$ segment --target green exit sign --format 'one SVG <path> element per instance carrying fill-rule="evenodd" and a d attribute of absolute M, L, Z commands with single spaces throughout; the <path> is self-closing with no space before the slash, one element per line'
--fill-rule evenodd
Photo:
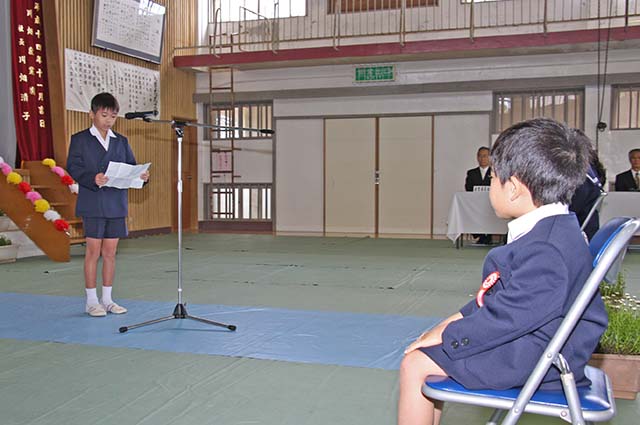
<path fill-rule="evenodd" d="M 355 83 L 378 82 L 386 82 L 395 81 L 395 65 L 380 65 L 382 66 L 377 66 L 355 67 Z"/>

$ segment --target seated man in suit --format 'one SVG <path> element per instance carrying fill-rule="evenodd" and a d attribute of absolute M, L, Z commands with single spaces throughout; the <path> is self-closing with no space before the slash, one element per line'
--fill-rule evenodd
<path fill-rule="evenodd" d="M 615 185 L 615 191 L 640 191 L 640 148 L 636 148 L 629 151 L 628 157 L 631 165 L 631 169 L 616 176 Z"/>
<path fill-rule="evenodd" d="M 468 170 L 466 175 L 465 184 L 465 191 L 473 191 L 475 186 L 490 186 L 491 182 L 490 152 L 489 148 L 483 146 L 478 149 L 477 156 L 478 167 Z M 474 234 L 473 237 L 478 238 L 477 243 L 482 244 L 491 244 L 491 236 L 487 234 L 482 235 L 478 234 Z"/>

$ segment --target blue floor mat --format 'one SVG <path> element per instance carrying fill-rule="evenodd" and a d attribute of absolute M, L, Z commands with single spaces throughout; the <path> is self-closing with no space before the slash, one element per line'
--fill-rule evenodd
<path fill-rule="evenodd" d="M 130 310 L 127 314 L 118 316 L 110 314 L 105 318 L 92 318 L 84 313 L 84 298 L 10 293 L 0 293 L 0 338 L 45 341 L 102 346 L 240 357 L 298 362 L 387 369 L 398 369 L 404 348 L 422 332 L 440 322 L 439 318 L 294 310 L 271 308 L 189 304 L 187 308 L 189 314 L 218 322 L 236 325 L 236 332 L 191 320 L 176 319 L 131 330 L 123 334 L 119 334 L 118 328 L 173 314 L 175 303 L 128 300 L 118 300 Z"/>

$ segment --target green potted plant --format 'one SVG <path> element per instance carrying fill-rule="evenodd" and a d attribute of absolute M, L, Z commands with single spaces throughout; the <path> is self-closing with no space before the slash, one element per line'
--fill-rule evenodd
<path fill-rule="evenodd" d="M 12 241 L 6 236 L 0 233 L 0 264 L 3 263 L 14 262 L 17 257 L 18 246 L 12 244 Z"/>
<path fill-rule="evenodd" d="M 640 299 L 624 291 L 626 284 L 624 275 L 620 272 L 615 283 L 611 285 L 603 283 L 600 289 L 603 300 L 609 316 L 609 325 L 590 361 L 591 364 L 605 370 L 612 382 L 615 398 L 635 399 L 640 387 Z"/>

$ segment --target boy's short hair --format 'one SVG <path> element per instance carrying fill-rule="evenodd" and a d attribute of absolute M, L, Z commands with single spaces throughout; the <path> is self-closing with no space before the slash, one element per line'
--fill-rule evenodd
<path fill-rule="evenodd" d="M 640 148 L 633 148 L 635 149 L 631 149 L 628 153 L 628 157 L 630 161 L 631 160 L 631 156 L 635 153 L 640 153 Z"/>
<path fill-rule="evenodd" d="M 538 118 L 515 124 L 501 133 L 492 147 L 491 156 L 493 170 L 502 185 L 512 176 L 518 178 L 530 191 L 534 204 L 538 206 L 559 202 L 568 204 L 576 188 L 585 180 L 589 162 L 589 148 L 583 137 L 563 124 L 547 118 Z"/>
<path fill-rule="evenodd" d="M 114 96 L 107 92 L 103 92 L 96 95 L 92 98 L 91 103 L 91 110 L 93 113 L 97 113 L 99 109 L 111 110 L 115 112 L 119 112 L 119 104 L 117 100 Z"/>
<path fill-rule="evenodd" d="M 485 146 L 481 146 L 477 151 L 477 155 L 478 155 L 484 150 L 489 151 L 490 153 L 490 148 Z"/>

